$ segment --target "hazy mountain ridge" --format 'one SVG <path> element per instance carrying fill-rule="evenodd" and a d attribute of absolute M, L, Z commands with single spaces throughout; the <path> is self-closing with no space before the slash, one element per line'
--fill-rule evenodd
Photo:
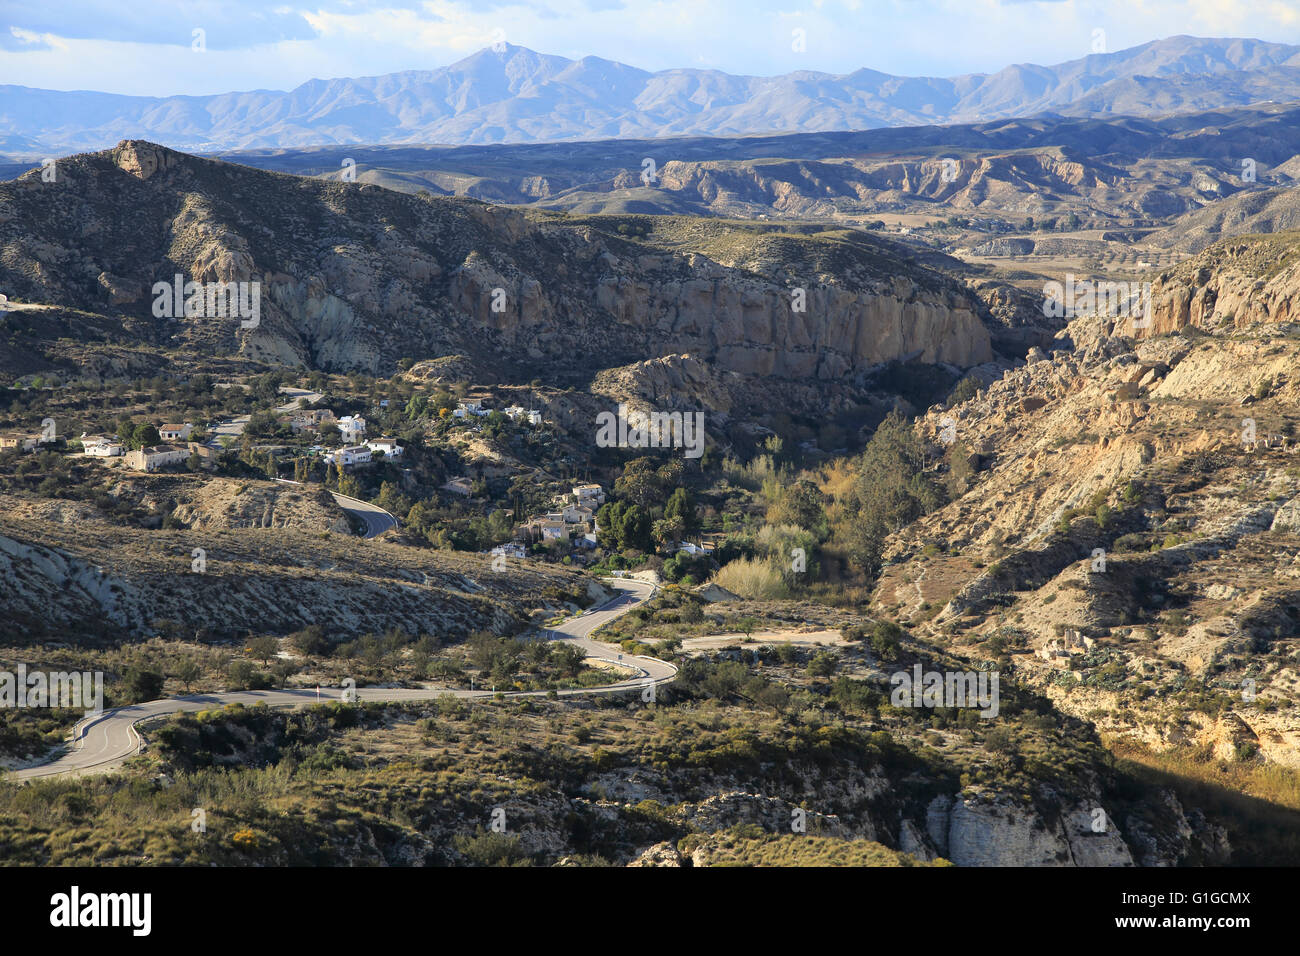
<path fill-rule="evenodd" d="M 1130 113 L 1145 115 L 1300 98 L 1300 47 L 1248 39 L 1203 39 L 1179 36 L 1108 54 L 1095 54 L 1054 66 L 1017 64 L 990 75 L 974 74 L 949 78 L 895 76 L 864 68 L 842 76 L 805 70 L 774 77 L 734 76 L 714 70 L 671 69 L 652 73 L 591 55 L 575 61 L 505 44 L 500 53 L 487 48 L 445 68 L 371 77 L 312 80 L 289 92 L 260 90 L 203 96 L 135 97 L 93 92 L 61 92 L 14 86 L 0 87 L 7 108 L 0 126 L 0 147 L 15 153 L 99 149 L 125 138 L 147 138 L 188 150 L 202 150 L 359 143 L 512 143 L 654 136 L 729 135 L 983 121 L 1050 111 L 1080 114 Z"/>

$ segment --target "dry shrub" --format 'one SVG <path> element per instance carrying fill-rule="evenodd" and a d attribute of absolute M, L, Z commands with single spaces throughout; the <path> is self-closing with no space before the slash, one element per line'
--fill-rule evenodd
<path fill-rule="evenodd" d="M 769 600 L 785 598 L 789 593 L 780 572 L 772 562 L 762 559 L 739 558 L 726 564 L 712 578 L 713 583 L 744 598 L 754 600 Z"/>

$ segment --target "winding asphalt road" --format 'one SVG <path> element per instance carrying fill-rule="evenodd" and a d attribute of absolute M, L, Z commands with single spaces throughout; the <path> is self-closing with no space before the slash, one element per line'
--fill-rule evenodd
<path fill-rule="evenodd" d="M 23 781 L 39 778 L 109 771 L 140 751 L 143 742 L 135 726 L 143 720 L 175 713 L 217 709 L 232 703 L 289 708 L 342 699 L 343 688 L 322 689 L 251 691 L 184 696 L 115 708 L 82 720 L 73 729 L 72 749 L 48 763 L 11 772 L 5 779 Z M 619 664 L 633 671 L 632 675 L 599 687 L 558 690 L 558 697 L 628 693 L 672 682 L 678 671 L 674 665 L 652 658 L 620 654 L 588 636 L 598 627 L 630 611 L 653 596 L 655 586 L 631 578 L 606 582 L 620 593 L 604 603 L 539 634 L 539 639 L 565 641 L 582 649 L 590 659 Z M 353 691 L 361 702 L 393 702 L 424 701 L 446 696 L 471 700 L 494 697 L 492 690 L 457 690 L 442 688 L 398 688 L 362 687 Z M 504 697 L 545 697 L 545 691 L 503 693 Z"/>
<path fill-rule="evenodd" d="M 334 492 L 330 492 L 334 499 L 344 511 L 348 512 L 361 520 L 365 526 L 364 538 L 373 538 L 386 531 L 398 526 L 397 519 L 390 513 L 374 504 Z"/>
<path fill-rule="evenodd" d="M 398 522 L 395 516 L 378 506 L 366 501 L 331 491 L 330 493 L 340 507 L 362 521 L 366 529 L 363 538 L 373 538 L 390 529 L 398 527 Z M 297 485 L 302 483 L 277 477 L 276 482 Z"/>

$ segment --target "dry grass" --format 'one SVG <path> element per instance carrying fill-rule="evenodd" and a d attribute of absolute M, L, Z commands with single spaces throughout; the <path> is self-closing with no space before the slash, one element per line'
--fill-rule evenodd
<path fill-rule="evenodd" d="M 730 562 L 719 570 L 711 579 L 713 583 L 744 598 L 755 600 L 777 600 L 788 596 L 788 589 L 780 573 L 770 561 L 762 559 L 741 558 Z"/>

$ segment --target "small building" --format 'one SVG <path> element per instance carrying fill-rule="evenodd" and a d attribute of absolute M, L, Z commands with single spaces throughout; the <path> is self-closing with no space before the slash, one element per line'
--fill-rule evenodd
<path fill-rule="evenodd" d="M 472 483 L 469 478 L 461 476 L 462 477 L 454 477 L 443 485 L 442 489 L 453 493 L 467 497 L 471 495 L 472 491 Z"/>
<path fill-rule="evenodd" d="M 191 456 L 197 456 L 202 467 L 206 469 L 211 469 L 216 467 L 222 449 L 197 442 L 187 442 L 187 448 Z"/>
<path fill-rule="evenodd" d="M 523 559 L 527 557 L 527 549 L 522 543 L 516 542 L 511 542 L 499 545 L 491 549 L 489 553 L 494 556 L 501 555 L 508 557 Z"/>
<path fill-rule="evenodd" d="M 577 505 L 567 504 L 560 511 L 561 518 L 565 523 L 570 524 L 583 523 L 592 521 L 593 517 L 593 512 L 591 508 Z"/>
<path fill-rule="evenodd" d="M 504 409 L 504 413 L 511 421 L 524 421 L 531 425 L 540 425 L 542 422 L 541 412 L 533 409 L 526 409 L 517 405 L 513 405 Z"/>
<path fill-rule="evenodd" d="M 98 457 L 115 457 L 124 455 L 126 450 L 125 445 L 115 437 L 102 435 L 98 436 L 88 436 L 83 433 L 81 440 L 84 453 L 89 456 Z"/>
<path fill-rule="evenodd" d="M 193 430 L 193 426 L 190 422 L 181 424 L 163 424 L 158 427 L 159 435 L 163 442 L 187 441 Z"/>
<path fill-rule="evenodd" d="M 538 529 L 543 540 L 560 540 L 567 541 L 569 538 L 569 530 L 563 521 L 543 520 L 538 523 Z"/>
<path fill-rule="evenodd" d="M 337 420 L 337 425 L 344 440 L 353 442 L 359 441 L 366 431 L 366 420 L 360 416 L 344 416 Z"/>
<path fill-rule="evenodd" d="M 675 551 L 679 552 L 684 552 L 693 556 L 704 555 L 708 555 L 713 552 L 713 548 L 707 544 L 699 545 L 689 542 L 682 542 Z"/>
<path fill-rule="evenodd" d="M 292 413 L 286 417 L 292 431 L 296 433 L 303 431 L 316 431 L 323 425 L 337 422 L 333 413 L 330 409 L 304 409 Z"/>
<path fill-rule="evenodd" d="M 589 483 L 573 486 L 572 491 L 573 499 L 578 505 L 593 508 L 597 508 L 605 503 L 606 498 L 602 485 L 594 483 Z"/>
<path fill-rule="evenodd" d="M 16 448 L 25 451 L 33 451 L 41 442 L 41 435 L 29 435 L 17 433 L 0 434 L 0 450 Z"/>
<path fill-rule="evenodd" d="M 344 447 L 328 454 L 323 458 L 326 464 L 333 465 L 337 462 L 344 467 L 348 467 L 368 463 L 372 460 L 372 452 L 367 446 L 362 445 Z"/>
<path fill-rule="evenodd" d="M 124 460 L 126 466 L 139 471 L 150 472 L 186 461 L 191 453 L 188 448 L 164 444 L 146 447 L 126 453 Z"/>
<path fill-rule="evenodd" d="M 403 452 L 403 448 L 394 438 L 379 438 L 365 442 L 367 448 L 374 452 L 383 452 L 386 458 L 393 459 L 402 457 Z"/>
<path fill-rule="evenodd" d="M 483 408 L 481 401 L 471 401 L 459 402 L 457 408 L 452 412 L 454 418 L 467 418 L 468 416 L 483 417 L 490 413 Z"/>

